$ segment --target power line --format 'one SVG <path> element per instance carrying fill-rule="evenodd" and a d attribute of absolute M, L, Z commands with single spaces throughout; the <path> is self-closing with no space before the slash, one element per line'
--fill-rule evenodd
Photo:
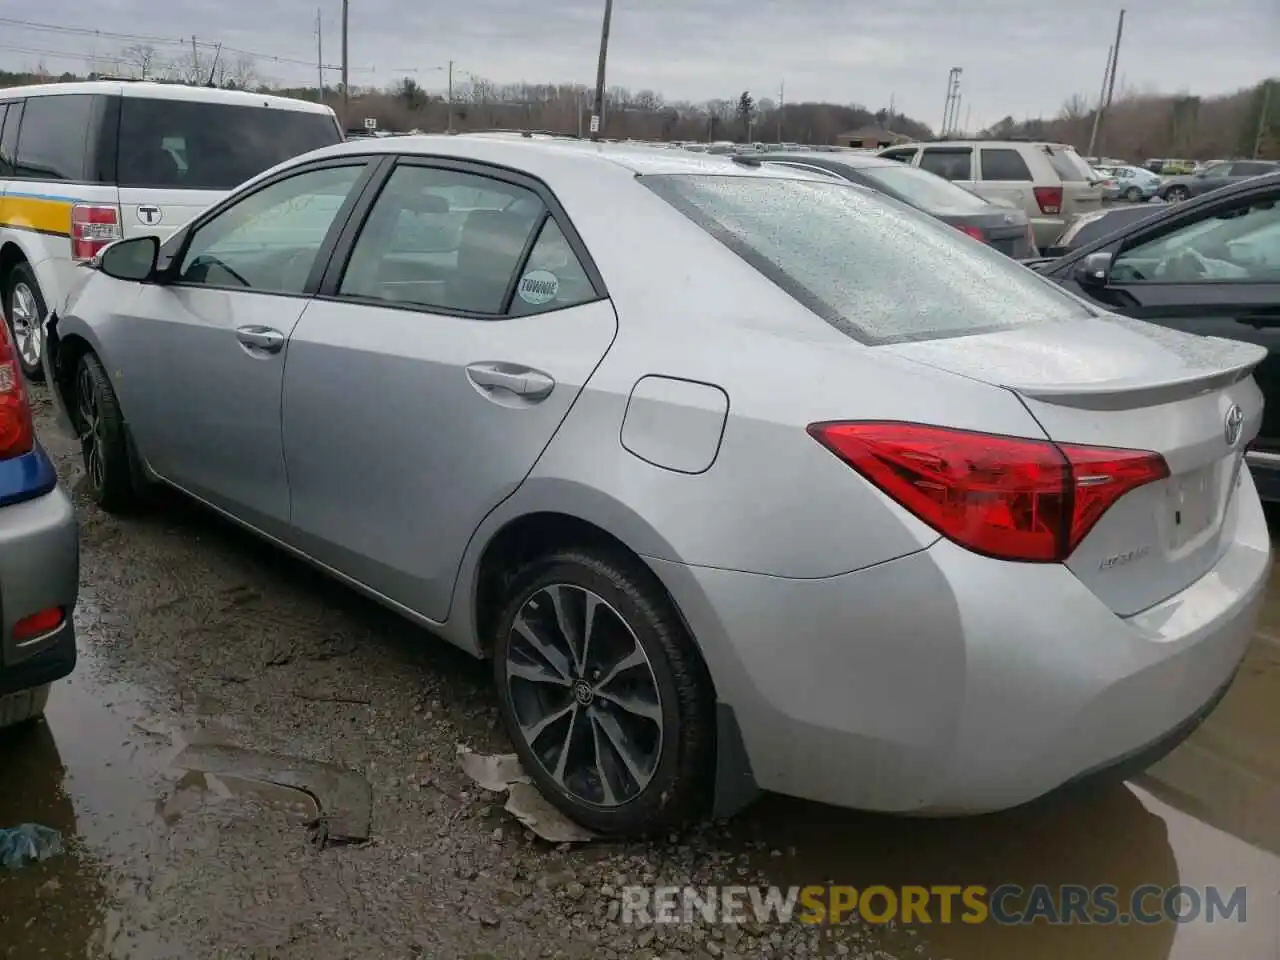
<path fill-rule="evenodd" d="M 0 17 L 0 24 L 36 31 L 129 43 L 171 46 L 186 48 L 191 45 L 190 38 L 174 38 L 96 30 L 91 28 L 71 27 L 10 18 Z M 229 46 L 212 41 L 197 41 L 196 47 L 211 50 L 221 47 L 223 52 L 284 65 L 303 66 L 311 69 L 316 64 L 311 60 L 271 54 Z M 376 67 L 352 67 L 348 71 L 369 73 L 376 72 Z M 337 67 L 325 67 L 332 70 Z"/>

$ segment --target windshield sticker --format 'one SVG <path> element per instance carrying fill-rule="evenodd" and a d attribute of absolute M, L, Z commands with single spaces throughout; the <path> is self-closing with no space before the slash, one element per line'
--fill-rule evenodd
<path fill-rule="evenodd" d="M 532 305 L 543 305 L 555 299 L 558 293 L 559 282 L 557 277 L 549 271 L 543 270 L 533 270 L 524 275 L 521 279 L 518 288 L 518 294 L 521 300 Z"/>

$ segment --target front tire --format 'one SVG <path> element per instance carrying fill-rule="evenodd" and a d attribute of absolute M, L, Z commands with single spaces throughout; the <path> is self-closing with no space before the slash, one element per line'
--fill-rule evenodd
<path fill-rule="evenodd" d="M 141 497 L 132 465 L 124 419 L 111 383 L 99 359 L 91 352 L 81 357 L 77 366 L 73 393 L 72 418 L 79 436 L 87 484 L 91 498 L 106 511 L 113 513 L 127 512 L 139 506 Z"/>
<path fill-rule="evenodd" d="M 1183 202 L 1189 199 L 1189 192 L 1185 187 L 1179 186 L 1173 186 L 1166 191 L 1164 197 L 1167 202 L 1174 203 L 1178 203 Z"/>
<path fill-rule="evenodd" d="M 23 261 L 12 269 L 5 293 L 5 310 L 22 371 L 27 378 L 34 382 L 42 382 L 45 378 L 42 364 L 43 344 L 43 324 L 47 311 L 46 303 L 30 266 Z"/>
<path fill-rule="evenodd" d="M 0 696 L 0 729 L 12 727 L 36 720 L 42 716 L 48 700 L 50 685 L 46 684 L 20 691 L 11 694 Z"/>
<path fill-rule="evenodd" d="M 702 661 L 668 598 L 640 563 L 617 551 L 573 548 L 534 560 L 517 574 L 499 619 L 493 649 L 500 713 L 526 773 L 552 803 L 573 820 L 601 834 L 640 837 L 677 829 L 700 817 L 707 808 L 714 758 L 714 697 Z"/>

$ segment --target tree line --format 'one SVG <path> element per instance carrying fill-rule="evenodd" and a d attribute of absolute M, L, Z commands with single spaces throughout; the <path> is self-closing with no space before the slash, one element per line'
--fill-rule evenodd
<path fill-rule="evenodd" d="M 783 103 L 745 91 L 736 96 L 699 102 L 668 100 L 657 90 L 613 86 L 605 92 L 602 135 L 616 139 L 791 142 L 831 145 L 840 134 L 872 126 L 917 140 L 934 134 L 929 124 L 890 109 L 816 101 Z M 1195 160 L 1255 155 L 1280 158 L 1280 79 L 1215 98 L 1140 92 L 1122 93 L 1105 116 L 1095 153 L 1137 161 L 1150 157 L 1175 157 Z M 580 135 L 588 133 L 594 92 L 583 84 L 499 83 L 469 74 L 454 84 L 452 101 L 439 91 L 428 91 L 410 75 L 385 88 L 352 87 L 347 98 L 347 127 L 361 127 L 368 118 L 390 132 L 513 129 Z M 161 56 L 154 47 L 137 43 L 108 58 L 114 75 L 267 92 L 326 102 L 341 113 L 342 98 L 338 87 L 292 86 L 267 81 L 254 58 L 241 55 L 223 57 L 217 49 L 192 49 L 171 57 Z M 1091 137 L 1096 109 L 1082 96 L 1073 96 L 1054 117 L 1016 121 L 1011 115 L 976 135 L 1050 140 L 1070 143 L 1085 153 Z M 27 73 L 0 73 L 0 85 L 85 78 L 72 72 L 54 76 L 41 68 Z"/>

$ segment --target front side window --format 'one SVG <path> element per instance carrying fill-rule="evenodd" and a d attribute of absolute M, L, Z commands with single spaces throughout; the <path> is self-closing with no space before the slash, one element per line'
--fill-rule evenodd
<path fill-rule="evenodd" d="M 15 177 L 29 179 L 83 181 L 89 179 L 88 163 L 90 134 L 93 124 L 95 98 L 90 94 L 32 96 L 27 100 L 18 137 Z"/>
<path fill-rule="evenodd" d="M 1280 196 L 1251 202 L 1185 223 L 1158 237 L 1122 251 L 1113 264 L 1110 282 L 1124 285 L 1150 283 L 1189 283 L 1220 281 L 1243 283 L 1280 283 Z"/>
<path fill-rule="evenodd" d="M 854 339 L 868 344 L 965 335 L 1035 323 L 1091 317 L 1085 305 L 1008 257 L 987 246 L 973 243 L 951 226 L 869 191 L 844 184 L 749 176 L 669 175 L 643 177 L 639 181 L 821 318 Z"/>
<path fill-rule="evenodd" d="M 269 293 L 303 294 L 318 255 L 347 198 L 365 171 L 364 162 L 312 170 L 275 182 L 237 201 L 194 230 L 179 271 L 179 282 Z"/>
<path fill-rule="evenodd" d="M 923 151 L 920 168 L 951 181 L 967 181 L 972 179 L 972 148 L 931 148 Z"/>
<path fill-rule="evenodd" d="M 339 289 L 340 295 L 466 314 L 501 315 L 532 235 L 548 212 L 538 195 L 526 187 L 466 172 L 405 164 L 395 169 L 372 208 L 353 249 Z M 549 291 L 541 286 L 528 292 L 535 300 Z"/>
<path fill-rule="evenodd" d="M 1008 181 L 1031 182 L 1033 177 L 1025 161 L 1017 150 L 1006 148 L 983 148 L 981 152 L 981 167 L 982 179 L 986 181 Z"/>
<path fill-rule="evenodd" d="M 121 105 L 117 170 L 120 187 L 214 190 L 228 190 L 282 162 L 305 153 L 341 142 L 341 137 L 332 114 L 262 106 L 136 96 L 124 96 Z"/>

